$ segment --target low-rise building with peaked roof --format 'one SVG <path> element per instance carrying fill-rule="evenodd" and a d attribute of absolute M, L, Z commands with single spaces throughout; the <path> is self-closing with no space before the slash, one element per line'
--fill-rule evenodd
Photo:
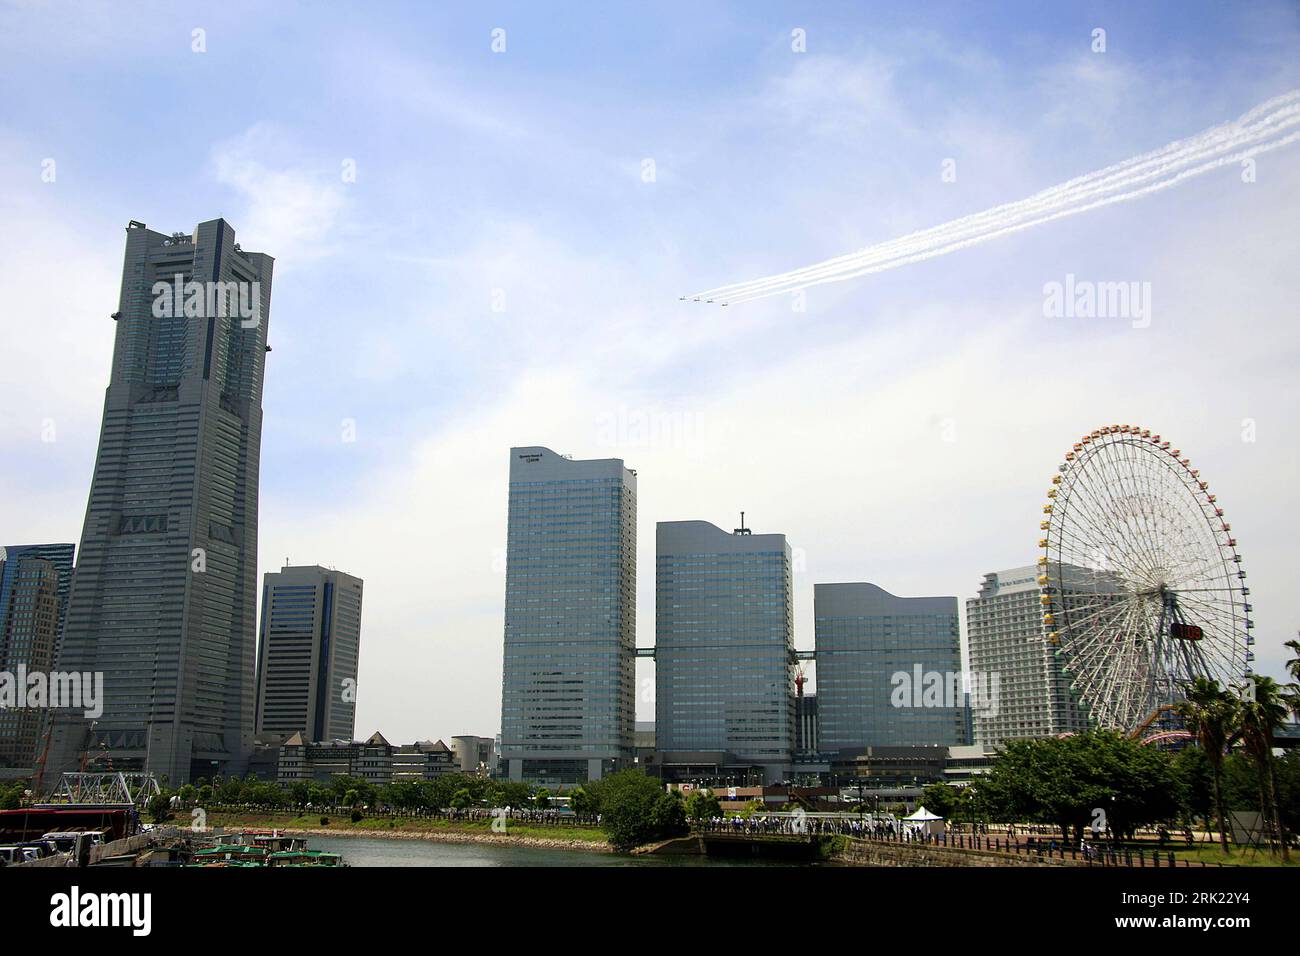
<path fill-rule="evenodd" d="M 255 760 L 261 776 L 275 780 L 284 786 L 307 781 L 326 783 L 339 776 L 358 777 L 378 788 L 396 782 L 411 782 L 436 779 L 439 775 L 459 770 L 454 750 L 441 741 L 417 741 L 411 744 L 395 746 L 377 731 L 364 741 L 333 741 L 309 742 L 300 731 L 282 740 L 266 738 L 259 742 L 259 752 Z"/>
<path fill-rule="evenodd" d="M 460 769 L 454 751 L 440 739 L 436 741 L 420 741 L 395 748 L 392 757 L 392 782 L 415 782 L 431 780 L 443 774 L 454 772 Z"/>

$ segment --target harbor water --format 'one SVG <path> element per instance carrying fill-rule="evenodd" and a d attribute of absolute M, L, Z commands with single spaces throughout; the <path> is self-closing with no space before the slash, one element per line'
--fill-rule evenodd
<path fill-rule="evenodd" d="M 689 855 L 658 856 L 648 855 L 629 855 L 564 849 L 466 843 L 443 843 L 420 839 L 379 839 L 363 837 L 334 837 L 312 836 L 311 849 L 342 854 L 345 861 L 353 867 L 418 866 L 471 867 L 662 867 L 781 865 L 772 861 L 760 860 L 713 858 Z"/>

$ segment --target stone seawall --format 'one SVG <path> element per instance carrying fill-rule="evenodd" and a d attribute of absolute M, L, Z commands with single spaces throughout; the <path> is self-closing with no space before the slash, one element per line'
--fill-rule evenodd
<path fill-rule="evenodd" d="M 273 824 L 262 824 L 258 826 L 274 827 L 281 835 L 310 837 L 315 836 L 331 837 L 406 840 L 421 840 L 444 843 L 497 845 L 549 849 L 578 850 L 607 853 L 614 852 L 607 842 L 517 835 L 487 831 L 429 830 L 344 830 L 340 829 L 284 827 Z M 228 825 L 224 829 L 230 832 L 239 832 L 240 827 Z"/>
<path fill-rule="evenodd" d="M 915 843 L 849 839 L 844 850 L 835 855 L 835 861 L 846 865 L 880 867 L 1064 867 L 1088 865 L 1082 861 L 1024 854 L 1018 855 L 975 849 L 963 849 Z"/>

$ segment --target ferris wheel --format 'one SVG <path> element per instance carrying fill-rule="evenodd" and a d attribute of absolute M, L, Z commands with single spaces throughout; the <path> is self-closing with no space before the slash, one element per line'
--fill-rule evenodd
<path fill-rule="evenodd" d="M 1225 688 L 1240 684 L 1249 673 L 1253 658 L 1249 593 L 1236 540 L 1207 482 L 1172 443 L 1137 426 L 1115 424 L 1092 432 L 1075 443 L 1053 478 L 1042 520 L 1038 569 L 1044 638 L 1060 660 L 1075 696 L 1094 726 L 1132 732 L 1160 707 L 1180 701 L 1190 680 L 1200 676 L 1216 679 Z"/>

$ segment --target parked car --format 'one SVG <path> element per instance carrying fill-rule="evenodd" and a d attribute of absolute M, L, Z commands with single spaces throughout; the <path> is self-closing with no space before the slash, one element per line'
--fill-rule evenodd
<path fill-rule="evenodd" d="M 30 848 L 36 851 L 38 858 L 44 858 L 52 855 L 58 852 L 53 841 L 43 840 L 29 841 L 17 845 L 23 848 Z"/>
<path fill-rule="evenodd" d="M 35 847 L 16 845 L 0 846 L 0 860 L 6 865 L 35 861 L 40 857 Z"/>
<path fill-rule="evenodd" d="M 67 831 L 63 832 L 50 832 L 42 835 L 41 840 L 53 842 L 58 852 L 72 852 L 77 848 L 78 839 L 87 840 L 91 846 L 100 845 L 105 842 L 103 831 Z"/>

